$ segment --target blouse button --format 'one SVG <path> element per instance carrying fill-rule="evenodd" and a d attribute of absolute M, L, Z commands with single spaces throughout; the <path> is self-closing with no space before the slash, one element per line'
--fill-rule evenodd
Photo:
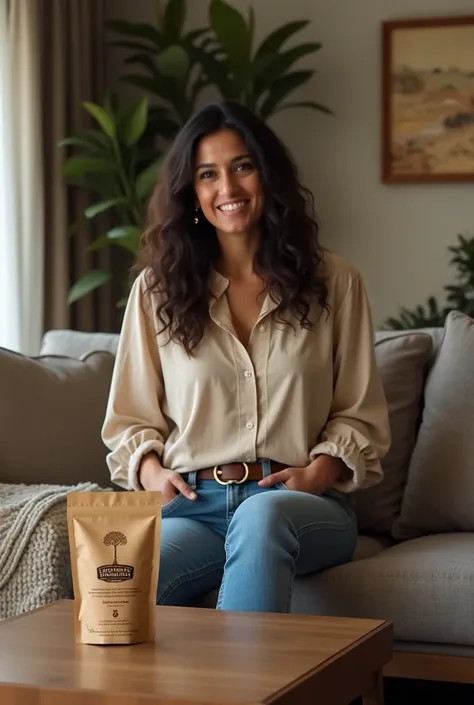
<path fill-rule="evenodd" d="M 261 333 L 265 332 L 266 328 L 266 325 L 265 324 L 261 324 L 258 329 Z"/>
<path fill-rule="evenodd" d="M 250 379 L 252 376 L 252 372 L 249 370 L 245 370 L 244 374 L 245 378 Z"/>
<path fill-rule="evenodd" d="M 246 424 L 246 428 L 250 430 L 253 429 L 254 425 L 252 421 L 248 420 Z"/>

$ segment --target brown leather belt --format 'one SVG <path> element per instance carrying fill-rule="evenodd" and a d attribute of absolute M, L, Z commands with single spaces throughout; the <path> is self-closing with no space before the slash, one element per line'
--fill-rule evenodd
<path fill-rule="evenodd" d="M 197 471 L 196 475 L 197 479 L 210 480 L 214 480 L 220 484 L 224 485 L 233 484 L 242 484 L 247 481 L 258 481 L 264 478 L 262 463 L 257 462 L 249 463 L 242 462 L 238 463 L 233 463 L 216 466 L 213 468 L 205 468 Z M 271 474 L 285 469 L 287 466 L 277 462 L 271 461 Z"/>

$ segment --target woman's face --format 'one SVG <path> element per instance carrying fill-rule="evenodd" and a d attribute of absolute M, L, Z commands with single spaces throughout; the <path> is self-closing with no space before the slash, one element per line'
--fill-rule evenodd
<path fill-rule="evenodd" d="M 238 133 L 230 129 L 226 129 L 202 139 L 197 149 L 195 167 L 195 191 L 199 205 L 206 219 L 221 233 L 248 234 L 253 233 L 257 230 L 263 207 L 263 190 L 259 173 L 250 156 L 244 142 Z"/>

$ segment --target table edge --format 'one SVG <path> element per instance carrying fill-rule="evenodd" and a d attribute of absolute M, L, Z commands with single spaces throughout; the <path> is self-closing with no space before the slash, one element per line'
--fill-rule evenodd
<path fill-rule="evenodd" d="M 293 691 L 299 686 L 303 685 L 320 673 L 328 669 L 342 659 L 347 658 L 352 651 L 354 651 L 354 647 L 361 645 L 378 635 L 386 635 L 391 647 L 389 657 L 385 656 L 381 657 L 381 663 L 376 665 L 375 671 L 381 669 L 391 660 L 393 652 L 393 623 L 389 620 L 373 620 L 380 622 L 377 626 L 336 653 L 332 655 L 285 686 L 264 701 L 266 705 L 277 705 L 285 696 L 290 695 L 295 698 Z"/>

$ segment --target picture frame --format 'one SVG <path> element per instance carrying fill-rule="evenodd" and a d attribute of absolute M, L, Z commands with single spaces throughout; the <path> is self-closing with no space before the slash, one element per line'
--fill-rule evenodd
<path fill-rule="evenodd" d="M 382 23 L 382 157 L 381 172 L 382 182 L 387 184 L 461 182 L 474 182 L 474 15 L 453 17 L 386 21 Z"/>

